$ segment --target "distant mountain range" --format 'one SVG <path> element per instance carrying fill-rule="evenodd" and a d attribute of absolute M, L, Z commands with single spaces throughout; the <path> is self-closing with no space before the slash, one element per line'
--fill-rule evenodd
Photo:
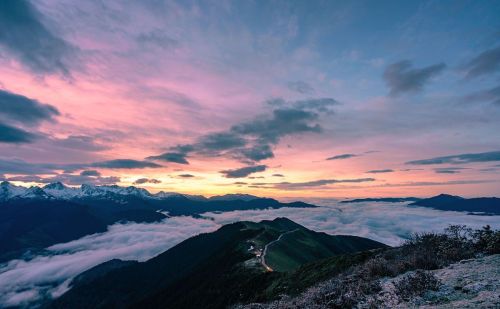
<path fill-rule="evenodd" d="M 173 193 L 160 192 L 156 194 L 150 194 L 147 190 L 135 187 L 99 186 L 83 185 L 79 188 L 68 187 L 59 182 L 46 185 L 42 188 L 38 187 L 27 188 L 14 185 L 8 182 L 1 182 L 0 187 L 0 262 L 18 257 L 28 250 L 38 250 L 57 243 L 73 240 L 89 234 L 106 231 L 108 225 L 121 221 L 142 222 L 150 222 L 159 221 L 167 217 L 164 212 L 170 216 L 187 215 L 195 216 L 207 212 L 293 207 L 305 208 L 317 206 L 301 202 L 283 203 L 273 199 L 233 194 L 209 198 Z"/>
<path fill-rule="evenodd" d="M 371 202 L 385 202 L 394 203 L 409 202 L 413 202 L 421 200 L 420 198 L 412 197 L 408 197 L 396 198 L 391 197 L 387 198 L 366 198 L 347 200 L 341 201 L 341 203 L 350 203 Z"/>
<path fill-rule="evenodd" d="M 463 211 L 473 213 L 482 213 L 487 214 L 500 215 L 500 198 L 492 197 L 470 198 L 465 198 L 458 196 L 444 194 L 443 194 L 426 199 L 422 199 L 409 205 L 428 207 L 440 210 L 451 211 Z"/>
<path fill-rule="evenodd" d="M 500 198 L 492 197 L 466 198 L 445 194 L 441 194 L 430 198 L 402 197 L 404 198 L 366 198 L 340 201 L 343 203 L 351 203 L 374 202 L 399 203 L 410 202 L 409 206 L 417 206 L 426 207 L 446 211 L 453 211 L 468 212 L 471 214 L 500 215 Z"/>
<path fill-rule="evenodd" d="M 61 297 L 48 306 L 51 308 L 224 308 L 237 303 L 255 301 L 277 296 L 288 288 L 301 285 L 304 280 L 297 280 L 303 265 L 334 256 L 387 247 L 383 244 L 364 238 L 352 236 L 333 236 L 312 231 L 286 218 L 279 218 L 272 221 L 252 222 L 240 222 L 227 225 L 212 233 L 195 236 L 183 242 L 152 259 L 142 263 L 126 261 L 113 260 L 97 266 L 81 274 L 73 280 L 71 289 Z M 356 256 L 349 259 L 356 260 Z"/>
<path fill-rule="evenodd" d="M 16 186 L 6 181 L 0 183 L 0 203 L 12 199 L 52 199 L 71 200 L 81 198 L 104 198 L 121 200 L 125 197 L 137 197 L 147 199 L 153 199 L 160 200 L 175 197 L 183 197 L 191 200 L 200 201 L 230 201 L 239 200 L 248 201 L 260 198 L 259 197 L 246 194 L 229 194 L 207 198 L 201 195 L 191 195 L 172 192 L 167 192 L 161 191 L 153 195 L 145 189 L 132 186 L 126 187 L 121 187 L 116 185 L 100 186 L 82 184 L 79 188 L 66 186 L 60 182 L 51 183 L 41 187 L 34 186 L 29 188 L 20 186 Z"/>

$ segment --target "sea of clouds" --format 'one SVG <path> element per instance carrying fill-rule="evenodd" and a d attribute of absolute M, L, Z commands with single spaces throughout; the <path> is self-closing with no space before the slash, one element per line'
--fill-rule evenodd
<path fill-rule="evenodd" d="M 441 231 L 450 224 L 461 224 L 476 228 L 489 224 L 496 229 L 500 229 L 499 216 L 473 216 L 465 213 L 442 211 L 419 207 L 410 207 L 403 203 L 367 203 L 345 204 L 326 200 L 319 203 L 322 207 L 305 209 L 297 208 L 288 208 L 261 210 L 236 211 L 217 213 L 205 213 L 200 219 L 187 216 L 167 218 L 160 222 L 139 224 L 135 223 L 117 224 L 110 226 L 107 232 L 90 235 L 77 240 L 52 246 L 46 249 L 42 254 L 26 259 L 13 260 L 0 265 L 0 307 L 38 303 L 43 299 L 58 297 L 69 289 L 71 280 L 80 273 L 92 267 L 111 259 L 134 260 L 145 261 L 155 256 L 188 238 L 201 233 L 211 232 L 226 224 L 242 220 L 253 221 L 269 220 L 279 217 L 286 217 L 313 230 L 333 234 L 354 235 L 370 238 L 393 246 L 400 244 L 412 233 L 427 231 Z"/>

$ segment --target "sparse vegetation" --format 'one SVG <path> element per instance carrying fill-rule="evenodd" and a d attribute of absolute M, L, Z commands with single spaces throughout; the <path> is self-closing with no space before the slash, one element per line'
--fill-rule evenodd
<path fill-rule="evenodd" d="M 417 270 L 416 272 L 408 274 L 404 276 L 395 283 L 396 290 L 398 296 L 405 300 L 409 300 L 415 296 L 422 296 L 425 292 L 430 290 L 435 291 L 439 288 L 440 284 L 439 280 L 430 272 L 421 270 Z"/>
<path fill-rule="evenodd" d="M 380 296 L 382 278 L 402 276 L 394 282 L 394 299 L 390 300 L 395 304 L 423 295 L 427 291 L 437 290 L 440 284 L 438 280 L 429 270 L 438 269 L 458 261 L 483 255 L 499 253 L 500 245 L 500 231 L 494 231 L 488 226 L 475 231 L 465 226 L 453 225 L 445 229 L 443 233 L 422 233 L 414 235 L 400 247 L 383 250 L 364 260 L 360 260 L 358 264 L 352 266 L 330 279 L 311 287 L 296 297 L 290 297 L 286 296 L 279 300 L 266 304 L 254 304 L 241 307 L 246 308 L 351 308 L 355 307 L 368 308 L 386 307 L 384 296 Z"/>

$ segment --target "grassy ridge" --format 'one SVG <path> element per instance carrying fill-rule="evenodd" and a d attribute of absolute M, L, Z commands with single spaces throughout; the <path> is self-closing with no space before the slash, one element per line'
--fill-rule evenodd
<path fill-rule="evenodd" d="M 199 235 L 185 241 L 148 261 L 114 269 L 105 274 L 102 267 L 99 272 L 93 271 L 92 280 L 80 283 L 50 305 L 54 308 L 107 308 L 111 307 L 128 308 L 222 308 L 238 303 L 273 300 L 284 292 L 301 291 L 305 286 L 301 282 L 307 284 L 322 279 L 324 275 L 335 273 L 358 259 L 337 257 L 328 262 L 323 261 L 318 271 L 313 274 L 308 274 L 299 268 L 294 272 L 267 272 L 259 262 L 250 265 L 247 261 L 259 261 L 255 251 L 249 250 L 250 245 L 264 245 L 275 240 L 284 233 L 291 232 L 285 240 L 287 250 L 281 250 L 279 246 L 274 250 L 280 257 L 284 266 L 279 266 L 282 270 L 288 265 L 293 265 L 295 269 L 308 261 L 316 261 L 323 256 L 333 252 L 334 248 L 345 250 L 371 249 L 373 245 L 384 248 L 382 244 L 358 237 L 336 236 L 313 232 L 285 218 L 280 218 L 272 221 L 263 221 L 259 223 L 241 222 L 227 225 L 212 233 Z M 339 241 L 332 240 L 341 237 Z"/>
<path fill-rule="evenodd" d="M 304 229 L 299 229 L 283 235 L 281 239 L 269 246 L 266 256 L 266 262 L 273 270 L 283 272 L 292 271 L 305 264 L 332 256 L 366 250 L 380 248 L 380 243 L 359 237 L 342 235 L 333 237 L 323 233 L 319 233 Z"/>

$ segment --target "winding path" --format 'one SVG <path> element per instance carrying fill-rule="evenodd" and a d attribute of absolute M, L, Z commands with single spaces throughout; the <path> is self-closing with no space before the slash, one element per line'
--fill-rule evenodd
<path fill-rule="evenodd" d="M 273 270 L 270 266 L 266 264 L 265 260 L 265 256 L 267 252 L 268 248 L 268 247 L 281 240 L 284 235 L 289 234 L 299 230 L 298 228 L 281 234 L 280 234 L 278 238 L 277 239 L 270 242 L 265 246 L 261 256 L 261 263 L 264 268 L 268 271 L 272 272 Z"/>

